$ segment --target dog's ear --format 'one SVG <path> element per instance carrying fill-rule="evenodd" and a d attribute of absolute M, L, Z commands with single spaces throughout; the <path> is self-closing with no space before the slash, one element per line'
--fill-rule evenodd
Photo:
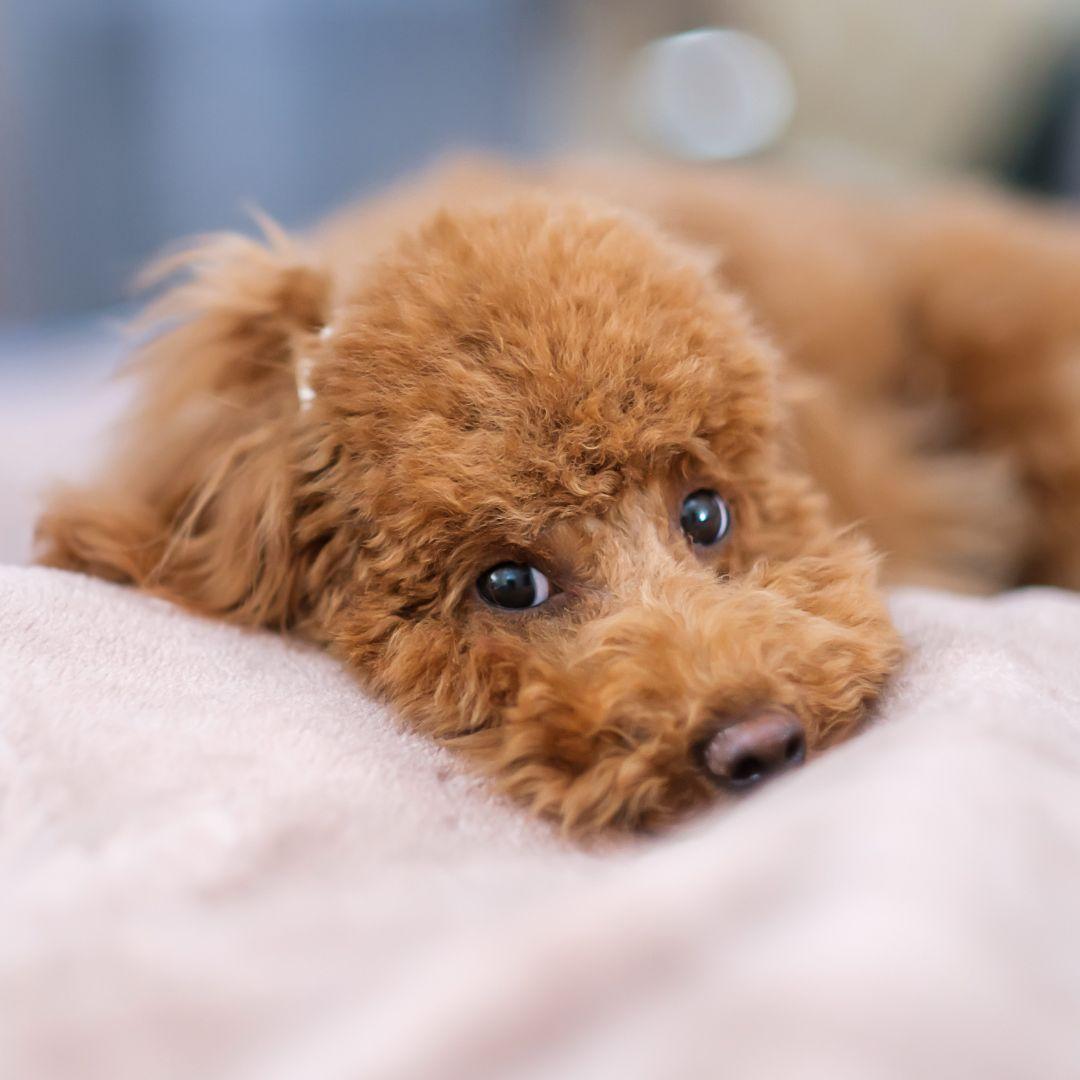
<path fill-rule="evenodd" d="M 156 277 L 182 272 L 186 277 L 148 308 L 147 319 L 160 330 L 138 354 L 133 367 L 142 394 L 101 482 L 92 488 L 56 491 L 38 527 L 39 560 L 48 565 L 81 570 L 114 580 L 131 582 L 197 610 L 251 623 L 284 625 L 294 620 L 297 569 L 293 551 L 295 471 L 306 419 L 297 395 L 297 363 L 325 320 L 329 288 L 327 275 L 309 262 L 278 228 L 264 224 L 268 236 L 263 243 L 232 234 L 208 238 L 161 262 L 152 272 Z"/>

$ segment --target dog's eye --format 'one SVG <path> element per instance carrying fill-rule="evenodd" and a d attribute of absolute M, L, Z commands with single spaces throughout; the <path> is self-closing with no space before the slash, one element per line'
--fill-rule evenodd
<path fill-rule="evenodd" d="M 512 609 L 524 609 L 538 606 L 546 601 L 550 594 L 550 584 L 547 577 L 531 565 L 506 562 L 495 566 L 482 573 L 477 582 L 478 591 L 483 598 L 494 606 Z"/>
<path fill-rule="evenodd" d="M 696 545 L 707 546 L 715 544 L 728 533 L 731 523 L 731 516 L 727 504 L 714 490 L 700 489 L 687 496 L 682 505 L 680 516 L 680 524 L 687 537 Z"/>

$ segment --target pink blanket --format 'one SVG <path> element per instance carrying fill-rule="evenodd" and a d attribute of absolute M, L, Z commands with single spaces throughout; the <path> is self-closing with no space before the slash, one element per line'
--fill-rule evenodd
<path fill-rule="evenodd" d="M 914 651 L 872 731 L 731 811 L 715 813 L 668 837 L 598 854 L 576 851 L 484 790 L 444 752 L 403 731 L 326 656 L 295 643 L 194 618 L 131 591 L 55 571 L 0 567 L 0 1077 L 183 1078 L 728 1077 L 748 1078 L 1077 1077 L 1080 1060 L 1080 598 L 1044 590 L 979 601 L 910 590 L 894 597 L 895 613 Z"/>

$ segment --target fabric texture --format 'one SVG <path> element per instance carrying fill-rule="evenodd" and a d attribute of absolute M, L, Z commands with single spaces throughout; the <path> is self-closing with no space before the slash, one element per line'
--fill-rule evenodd
<path fill-rule="evenodd" d="M 0 578 L 0 1074 L 6 1077 L 155 1078 L 655 1077 L 828 1078 L 1080 1076 L 1080 598 L 1043 589 L 983 601 L 904 590 L 892 602 L 912 653 L 871 730 L 732 809 L 719 809 L 664 837 L 583 852 L 490 794 L 447 753 L 400 728 L 332 659 L 300 643 L 199 619 L 127 589 L 54 571 L 3 566 Z"/>

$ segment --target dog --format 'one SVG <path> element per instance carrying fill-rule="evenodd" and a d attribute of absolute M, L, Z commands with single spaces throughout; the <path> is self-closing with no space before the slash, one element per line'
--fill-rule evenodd
<path fill-rule="evenodd" d="M 148 309 L 155 331 L 134 363 L 143 393 L 99 482 L 57 492 L 38 525 L 40 561 L 135 585 L 205 615 L 288 631 L 326 646 L 415 728 L 459 750 L 507 794 L 576 836 L 659 828 L 700 808 L 753 789 L 857 731 L 904 655 L 882 587 L 902 582 L 987 592 L 1025 581 L 1080 586 L 1080 238 L 1069 214 L 970 189 L 889 200 L 816 188 L 751 170 L 567 164 L 528 169 L 467 160 L 340 214 L 299 241 L 268 222 L 265 239 L 213 236 L 167 258 L 157 274 L 187 274 Z"/>

